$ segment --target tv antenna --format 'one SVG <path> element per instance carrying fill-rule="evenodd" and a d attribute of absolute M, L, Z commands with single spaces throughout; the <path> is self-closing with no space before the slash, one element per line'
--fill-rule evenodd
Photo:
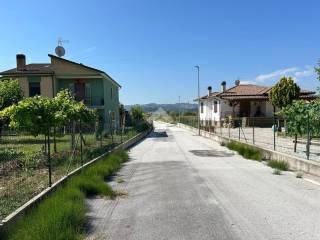
<path fill-rule="evenodd" d="M 67 40 L 63 40 L 60 36 L 58 39 L 58 45 L 55 49 L 55 52 L 58 57 L 63 57 L 65 54 L 65 50 L 63 46 L 61 45 L 64 43 L 69 43 L 69 41 Z"/>

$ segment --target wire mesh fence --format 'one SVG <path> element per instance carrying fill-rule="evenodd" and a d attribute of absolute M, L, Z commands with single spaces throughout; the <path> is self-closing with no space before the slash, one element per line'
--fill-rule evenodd
<path fill-rule="evenodd" d="M 144 129 L 138 129 L 131 127 L 105 132 L 95 125 L 73 124 L 72 125 L 50 130 L 49 137 L 44 135 L 33 136 L 28 133 L 28 129 L 21 129 L 18 131 L 3 127 L 0 134 L 0 220 L 25 203 L 40 192 L 72 171 L 94 158 L 111 149 L 117 145 L 128 140 Z"/>
<path fill-rule="evenodd" d="M 311 160 L 320 161 L 320 137 L 317 131 L 311 130 L 315 127 L 306 127 L 306 132 L 300 135 L 289 134 L 286 127 L 289 122 L 286 119 L 278 117 L 250 117 L 234 118 L 230 117 L 228 118 L 224 118 L 217 121 L 200 121 L 201 130 L 205 130 L 230 139 L 241 141 L 241 142 L 253 144 L 268 149 L 277 151 L 298 157 Z M 180 123 L 192 126 L 193 127 L 197 127 L 197 116 L 186 117 L 180 117 Z"/>

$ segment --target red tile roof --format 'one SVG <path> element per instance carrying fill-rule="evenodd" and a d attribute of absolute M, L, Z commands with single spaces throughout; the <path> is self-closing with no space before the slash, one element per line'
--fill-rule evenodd
<path fill-rule="evenodd" d="M 214 92 L 210 94 L 210 96 L 207 95 L 200 98 L 201 99 L 208 99 L 213 97 L 217 97 L 230 100 L 255 100 L 255 99 L 259 100 L 268 99 L 268 92 L 270 91 L 271 87 L 262 86 L 250 84 L 241 84 L 236 86 L 235 86 L 228 89 L 224 92 Z M 319 97 L 315 95 L 314 96 L 315 92 L 306 90 L 301 90 L 301 94 L 300 99 L 314 99 Z"/>

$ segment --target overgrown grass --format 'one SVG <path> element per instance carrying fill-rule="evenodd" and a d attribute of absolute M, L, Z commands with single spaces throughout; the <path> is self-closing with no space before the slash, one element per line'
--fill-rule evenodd
<path fill-rule="evenodd" d="M 19 240 L 23 239 L 28 240 L 71 240 L 82 239 L 84 230 L 86 209 L 85 196 L 101 195 L 114 198 L 116 194 L 112 189 L 105 181 L 115 173 L 128 158 L 127 152 L 120 150 L 84 170 L 78 175 L 69 180 L 65 185 L 61 187 L 53 193 L 46 199 L 20 219 L 9 229 L 5 235 L 0 238 L 6 240 Z"/>
<path fill-rule="evenodd" d="M 283 171 L 288 171 L 289 167 L 289 164 L 288 163 L 284 161 L 274 160 L 269 160 L 267 163 L 267 164 L 269 167 Z"/>
<path fill-rule="evenodd" d="M 262 152 L 245 144 L 233 142 L 231 142 L 225 145 L 231 150 L 237 151 L 239 154 L 248 159 L 259 161 L 262 161 L 263 157 Z"/>
<path fill-rule="evenodd" d="M 0 220 L 3 219 L 16 209 L 43 190 L 48 186 L 48 168 L 46 164 L 47 158 L 42 151 L 43 145 L 43 136 L 34 137 L 25 135 L 16 135 L 12 136 L 1 136 L 0 141 Z M 83 144 L 83 157 L 81 160 L 80 151 L 80 140 L 76 141 L 76 147 L 75 151 L 71 150 L 70 140 L 71 136 L 67 135 L 57 138 L 57 154 L 53 150 L 53 145 L 51 145 L 52 180 L 55 182 L 71 171 L 79 167 L 86 162 L 102 154 L 118 145 L 121 141 L 125 141 L 139 133 L 136 129 L 129 129 L 121 139 L 121 135 L 113 135 L 113 142 L 111 136 L 107 136 L 97 140 L 93 133 L 85 133 L 83 136 L 85 140 L 85 144 Z M 79 139 L 78 134 L 75 138 Z"/>

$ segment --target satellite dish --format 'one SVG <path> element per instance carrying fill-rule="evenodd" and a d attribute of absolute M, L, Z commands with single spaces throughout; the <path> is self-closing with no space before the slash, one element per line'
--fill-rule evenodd
<path fill-rule="evenodd" d="M 58 46 L 55 48 L 55 52 L 57 56 L 61 57 L 65 55 L 65 50 L 62 46 Z"/>

